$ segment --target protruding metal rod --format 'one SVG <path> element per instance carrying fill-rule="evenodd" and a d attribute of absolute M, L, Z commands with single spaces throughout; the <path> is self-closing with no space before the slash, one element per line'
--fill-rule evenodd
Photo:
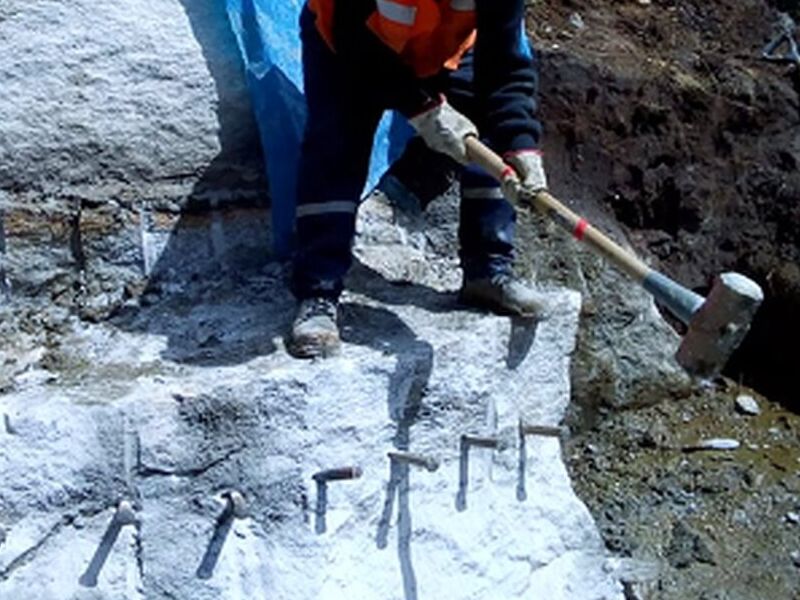
<path fill-rule="evenodd" d="M 95 553 L 92 558 L 86 570 L 79 579 L 79 583 L 83 586 L 88 587 L 95 587 L 98 581 L 98 577 L 122 528 L 127 525 L 133 525 L 138 524 L 138 519 L 131 503 L 126 500 L 119 501 L 119 503 L 112 519 L 107 528 Z"/>
<path fill-rule="evenodd" d="M 225 506 L 216 521 L 213 534 L 205 553 L 196 572 L 197 577 L 201 579 L 210 579 L 212 575 L 227 537 L 232 526 L 234 519 L 241 519 L 247 516 L 247 504 L 243 495 L 234 489 L 222 493 L 222 497 L 225 501 Z"/>
<path fill-rule="evenodd" d="M 479 447 L 497 449 L 503 449 L 503 444 L 499 438 L 466 434 L 461 436 L 461 443 L 462 447 L 476 446 Z"/>
<path fill-rule="evenodd" d="M 526 424 L 521 420 L 519 426 L 520 435 L 525 436 L 529 435 L 560 438 L 566 435 L 567 431 L 566 427 L 558 426 L 550 426 Z"/>
<path fill-rule="evenodd" d="M 317 480 L 317 500 L 315 514 L 315 531 L 317 534 L 321 534 L 325 533 L 327 529 L 326 520 L 327 502 L 327 483 L 323 480 Z"/>
<path fill-rule="evenodd" d="M 326 521 L 325 517 L 327 509 L 327 486 L 329 482 L 336 481 L 351 480 L 360 478 L 362 474 L 361 468 L 356 466 L 343 467 L 324 470 L 316 473 L 312 477 L 317 485 L 317 496 L 315 532 L 320 535 L 326 531 Z"/>
<path fill-rule="evenodd" d="M 520 420 L 519 450 L 517 468 L 517 488 L 516 493 L 518 501 L 522 502 L 527 499 L 526 481 L 527 463 L 526 437 L 523 431 L 522 423 Z"/>
<path fill-rule="evenodd" d="M 459 486 L 456 498 L 456 507 L 458 511 L 462 511 L 466 509 L 467 502 L 466 501 L 469 473 L 469 450 L 471 446 L 499 450 L 503 450 L 507 444 L 499 438 L 487 436 L 481 436 L 469 434 L 463 434 L 460 439 L 459 481 Z"/>
<path fill-rule="evenodd" d="M 138 524 L 139 520 L 136 514 L 132 503 L 126 500 L 121 500 L 118 505 L 117 511 L 115 515 L 121 525 L 131 525 Z"/>
<path fill-rule="evenodd" d="M 4 414 L 3 417 L 5 432 L 10 435 L 14 435 L 17 433 L 15 429 L 12 425 L 10 417 L 8 414 Z"/>
<path fill-rule="evenodd" d="M 315 473 L 312 477 L 316 482 L 321 483 L 342 480 L 351 480 L 360 478 L 362 474 L 361 468 L 354 466 L 347 466 L 349 467 L 344 467 L 329 469 Z"/>
<path fill-rule="evenodd" d="M 400 463 L 410 464 L 424 468 L 430 472 L 435 472 L 439 467 L 439 461 L 434 458 L 414 453 L 402 451 L 388 451 L 388 457 L 393 461 Z"/>

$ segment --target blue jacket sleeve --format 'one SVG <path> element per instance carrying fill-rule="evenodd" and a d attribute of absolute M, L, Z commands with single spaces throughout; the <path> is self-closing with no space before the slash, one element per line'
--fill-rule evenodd
<path fill-rule="evenodd" d="M 484 112 L 484 128 L 482 133 L 498 152 L 538 148 L 541 132 L 541 125 L 536 116 L 537 111 L 536 96 L 538 84 L 538 74 L 534 60 L 523 44 L 529 44 L 523 35 L 524 0 L 476 0 L 478 34 L 475 49 L 475 89 Z"/>

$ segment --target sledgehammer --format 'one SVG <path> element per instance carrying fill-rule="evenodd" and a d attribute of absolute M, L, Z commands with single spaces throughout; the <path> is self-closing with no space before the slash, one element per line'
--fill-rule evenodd
<path fill-rule="evenodd" d="M 489 148 L 472 135 L 465 139 L 470 159 L 506 185 L 517 185 L 521 202 L 541 212 L 631 277 L 689 327 L 676 354 L 677 361 L 688 373 L 703 378 L 713 377 L 721 371 L 730 356 L 745 337 L 755 313 L 763 299 L 763 292 L 758 284 L 741 274 L 730 272 L 717 277 L 706 299 L 666 276 L 650 268 L 635 256 L 622 248 L 547 192 L 526 193 L 512 168 Z"/>

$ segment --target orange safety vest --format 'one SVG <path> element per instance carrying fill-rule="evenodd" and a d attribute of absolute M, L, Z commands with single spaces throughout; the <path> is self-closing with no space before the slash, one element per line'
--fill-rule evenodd
<path fill-rule="evenodd" d="M 377 37 L 401 56 L 404 62 L 412 68 L 418 77 L 432 76 L 443 68 L 456 69 L 463 54 L 473 46 L 476 38 L 476 0 L 376 0 L 376 9 L 367 20 L 367 25 Z M 335 0 L 308 0 L 309 7 L 316 16 L 316 25 L 328 45 L 333 49 L 333 17 Z"/>

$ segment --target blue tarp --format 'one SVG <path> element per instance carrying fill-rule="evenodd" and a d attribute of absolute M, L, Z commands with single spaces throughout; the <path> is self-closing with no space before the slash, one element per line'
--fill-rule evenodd
<path fill-rule="evenodd" d="M 299 17 L 304 0 L 226 0 L 229 19 L 241 52 L 265 158 L 271 198 L 274 251 L 280 257 L 286 257 L 291 253 L 295 214 L 295 190 L 301 139 L 305 120 Z M 388 167 L 401 153 L 410 135 L 410 126 L 398 115 L 387 111 L 376 133 L 368 179 L 364 190 L 365 194 L 375 188 Z"/>

